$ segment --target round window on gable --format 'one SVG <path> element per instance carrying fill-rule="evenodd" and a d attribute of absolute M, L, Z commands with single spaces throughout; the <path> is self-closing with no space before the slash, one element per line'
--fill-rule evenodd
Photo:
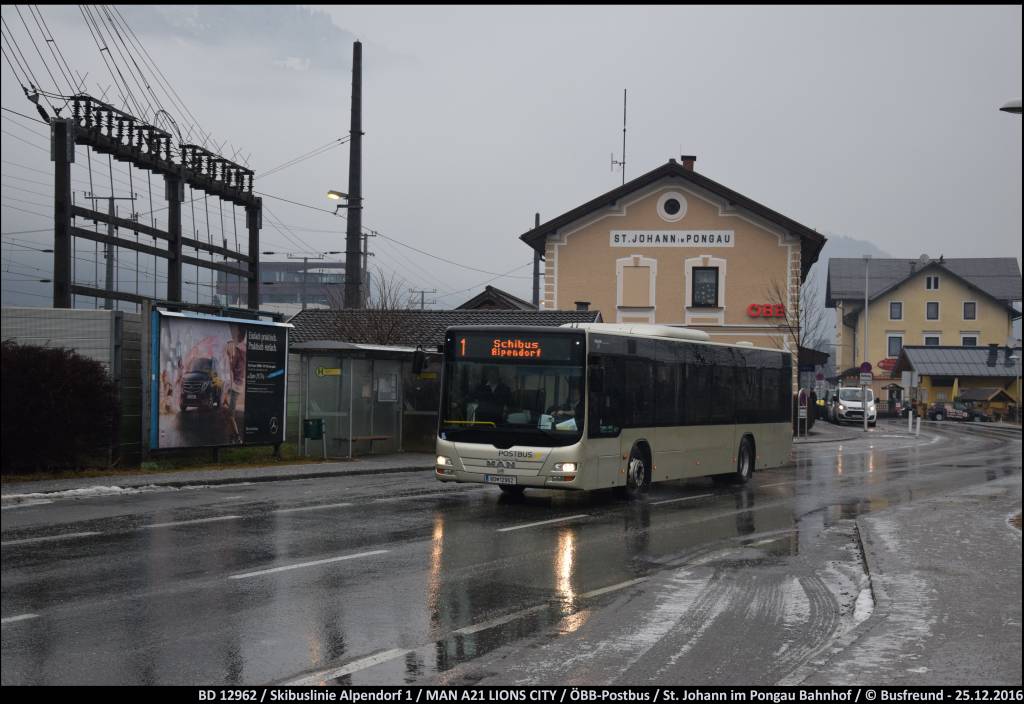
<path fill-rule="evenodd" d="M 667 192 L 660 197 L 657 204 L 657 209 L 659 217 L 667 222 L 676 222 L 680 220 L 685 216 L 687 209 L 687 201 L 681 193 L 675 192 Z"/>

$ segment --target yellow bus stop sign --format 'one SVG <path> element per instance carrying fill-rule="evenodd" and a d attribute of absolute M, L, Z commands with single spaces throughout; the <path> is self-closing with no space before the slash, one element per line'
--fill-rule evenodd
<path fill-rule="evenodd" d="M 315 372 L 317 377 L 336 376 L 341 376 L 342 369 L 340 368 L 317 367 Z"/>

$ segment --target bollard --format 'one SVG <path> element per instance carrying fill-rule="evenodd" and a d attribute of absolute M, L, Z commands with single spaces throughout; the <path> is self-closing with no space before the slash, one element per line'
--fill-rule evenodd
<path fill-rule="evenodd" d="M 908 432 L 913 432 L 913 422 L 914 416 L 913 409 L 908 409 Z"/>
<path fill-rule="evenodd" d="M 918 435 L 920 434 L 921 422 L 921 418 L 920 415 L 917 419 L 916 426 L 916 433 L 914 434 Z"/>

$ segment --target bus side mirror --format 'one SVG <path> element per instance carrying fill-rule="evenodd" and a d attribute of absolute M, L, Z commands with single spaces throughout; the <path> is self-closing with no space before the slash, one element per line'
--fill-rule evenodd
<path fill-rule="evenodd" d="M 426 358 L 426 354 L 422 348 L 419 345 L 413 353 L 412 362 L 412 372 L 417 375 L 423 372 L 427 362 Z"/>
<path fill-rule="evenodd" d="M 593 393 L 603 393 L 604 377 L 604 368 L 596 366 L 591 366 L 589 370 L 589 379 L 590 391 Z"/>

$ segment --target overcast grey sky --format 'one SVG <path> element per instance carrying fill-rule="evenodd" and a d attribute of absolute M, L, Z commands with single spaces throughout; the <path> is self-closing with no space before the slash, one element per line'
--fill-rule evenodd
<path fill-rule="evenodd" d="M 628 179 L 683 153 L 697 154 L 700 172 L 818 231 L 869 241 L 895 256 L 1021 256 L 1022 119 L 998 111 L 998 106 L 1021 95 L 1022 7 L 452 7 L 124 6 L 124 15 L 203 127 L 248 155 L 257 173 L 348 133 L 351 41 L 364 41 L 364 224 L 402 242 L 479 269 L 502 272 L 531 261 L 531 251 L 517 239 L 539 211 L 545 221 L 620 184 L 621 174 L 610 170 L 609 154 L 621 155 L 622 89 L 629 89 Z M 3 112 L 3 232 L 25 232 L 4 238 L 4 303 L 45 305 L 48 286 L 30 281 L 51 266 L 46 256 L 24 249 L 25 243 L 49 244 L 46 219 L 17 210 L 46 210 L 48 185 L 45 127 Z M 404 278 L 410 288 L 438 288 L 440 305 L 456 305 L 475 293 L 490 276 L 421 256 L 390 241 L 373 239 L 374 262 Z M 258 181 L 258 190 L 324 208 L 326 190 L 347 188 L 347 146 Z M 71 65 L 87 77 L 88 91 L 113 83 L 76 7 L 44 8 L 44 16 Z M 323 213 L 266 198 L 269 208 L 304 246 L 320 250 L 343 249 L 344 222 Z M 1 104 L 25 114 L 36 114 L 5 63 Z M 492 283 L 525 298 L 530 292 L 527 267 Z M 300 248 L 265 226 L 264 249 Z M 2 12 L 13 31 L 22 26 L 12 6 Z"/>

